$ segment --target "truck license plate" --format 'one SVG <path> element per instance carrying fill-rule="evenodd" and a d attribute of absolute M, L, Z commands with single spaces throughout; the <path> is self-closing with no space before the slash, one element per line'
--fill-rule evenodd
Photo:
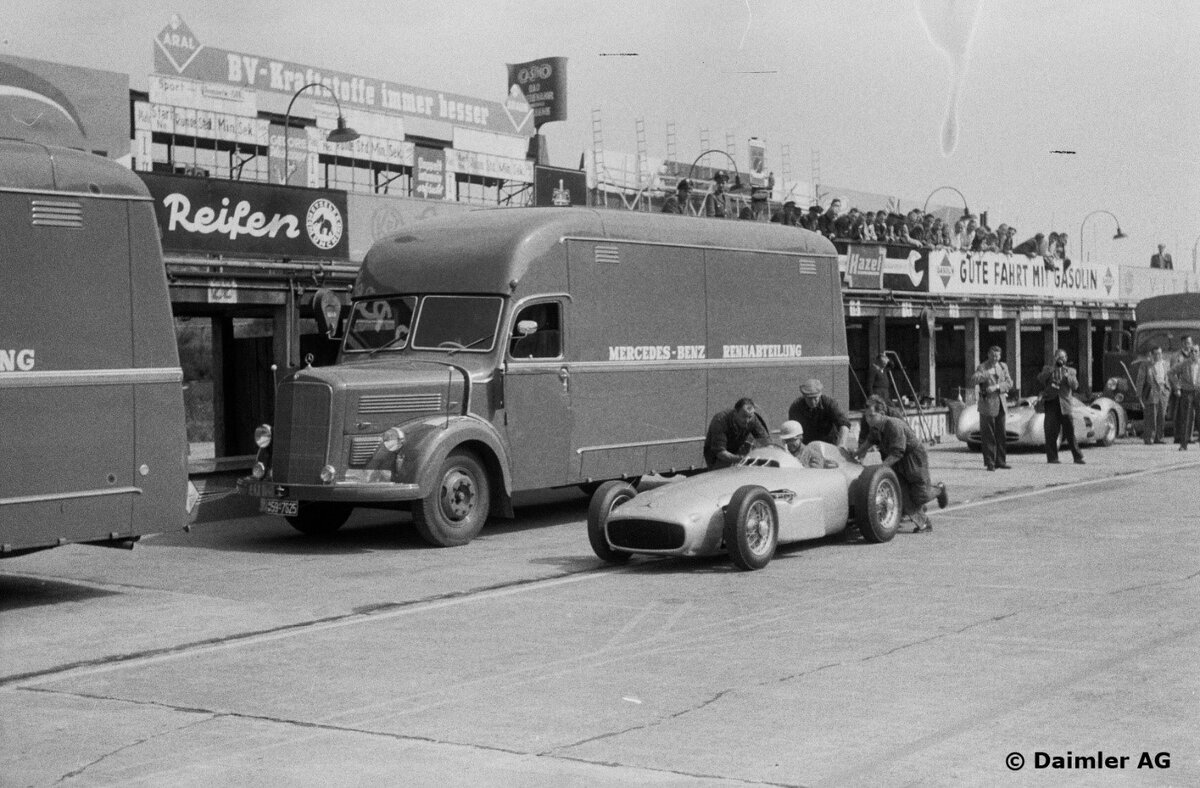
<path fill-rule="evenodd" d="M 263 513 L 284 516 L 297 516 L 298 512 L 298 501 L 294 500 L 268 499 L 260 499 L 260 511 Z"/>

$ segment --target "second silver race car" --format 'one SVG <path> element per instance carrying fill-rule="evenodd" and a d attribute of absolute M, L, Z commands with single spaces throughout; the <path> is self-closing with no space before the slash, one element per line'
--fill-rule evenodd
<path fill-rule="evenodd" d="M 605 561 L 622 564 L 634 554 L 669 556 L 698 556 L 728 553 L 738 567 L 749 570 L 764 568 L 771 560 L 778 544 L 824 537 L 856 524 L 867 542 L 887 542 L 896 534 L 903 511 L 903 491 L 892 469 L 882 465 L 864 467 L 845 450 L 831 444 L 815 442 L 809 446 L 819 453 L 821 468 L 808 467 L 777 445 L 754 449 L 735 466 L 705 472 L 681 481 L 672 481 L 641 494 L 624 482 L 607 482 L 593 495 L 588 514 L 588 536 L 594 552 Z"/>
<path fill-rule="evenodd" d="M 1095 444 L 1109 447 L 1126 429 L 1127 419 L 1123 406 L 1111 399 L 1101 396 L 1089 404 L 1072 397 L 1071 416 L 1078 445 Z M 1027 397 L 1008 404 L 1005 423 L 1006 446 L 1043 447 L 1045 438 L 1044 422 L 1045 416 L 1037 397 Z M 979 414 L 976 402 L 964 407 L 958 418 L 956 435 L 974 451 L 981 447 Z"/>

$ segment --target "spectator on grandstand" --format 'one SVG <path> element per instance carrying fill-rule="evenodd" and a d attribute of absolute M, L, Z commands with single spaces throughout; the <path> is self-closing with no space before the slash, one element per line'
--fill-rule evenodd
<path fill-rule="evenodd" d="M 1171 255 L 1166 250 L 1165 244 L 1157 244 L 1157 253 L 1151 256 L 1150 267 L 1166 270 L 1173 270 L 1173 260 Z"/>
<path fill-rule="evenodd" d="M 1042 256 L 1045 267 L 1049 270 L 1061 271 L 1061 265 L 1058 258 L 1059 242 L 1059 234 L 1052 231 L 1047 238 Z"/>
<path fill-rule="evenodd" d="M 883 210 L 878 210 L 874 215 L 874 230 L 877 241 L 881 243 L 888 243 L 891 241 L 889 227 L 887 220 L 887 212 Z"/>
<path fill-rule="evenodd" d="M 1012 247 L 1012 252 L 1018 254 L 1022 254 L 1030 257 L 1043 256 L 1047 248 L 1046 237 L 1043 233 L 1038 233 L 1033 237 L 1028 239 Z M 1015 228 L 1010 228 L 1010 234 L 1015 232 Z"/>
<path fill-rule="evenodd" d="M 669 195 L 663 203 L 662 212 L 670 214 L 677 214 L 682 215 L 688 213 L 687 208 L 691 185 L 687 178 L 679 179 L 675 194 Z"/>
<path fill-rule="evenodd" d="M 819 218 L 822 212 L 819 205 L 811 205 L 806 213 L 800 214 L 800 226 L 804 228 L 815 232 L 819 232 Z"/>
<path fill-rule="evenodd" d="M 955 249 L 961 249 L 963 244 L 966 230 L 966 220 L 961 218 L 954 223 L 951 239 L 951 246 Z"/>
<path fill-rule="evenodd" d="M 995 236 L 996 240 L 996 251 L 1000 252 L 1004 251 L 1004 243 L 1008 233 L 1008 228 L 1007 224 L 1002 223 L 997 229 Z"/>
<path fill-rule="evenodd" d="M 907 215 L 905 223 L 908 229 L 909 238 L 918 246 L 924 247 L 929 245 L 927 242 L 926 228 L 920 215 L 919 212 L 911 212 Z"/>
<path fill-rule="evenodd" d="M 859 210 L 855 207 L 851 207 L 848 213 L 839 216 L 834 224 L 834 236 L 837 238 L 851 238 L 851 229 L 855 219 L 859 214 Z"/>
<path fill-rule="evenodd" d="M 835 237 L 835 224 L 841 211 L 842 203 L 841 199 L 834 197 L 827 210 L 821 214 L 818 220 L 818 230 L 824 235 L 829 238 Z"/>
<path fill-rule="evenodd" d="M 975 247 L 978 225 L 973 217 L 968 217 L 965 221 L 964 231 L 961 238 L 959 247 L 961 251 L 974 251 Z"/>
<path fill-rule="evenodd" d="M 1009 226 L 1006 231 L 1005 235 L 1000 240 L 1000 251 L 1006 254 L 1012 254 L 1014 251 L 1015 236 L 1018 229 L 1014 226 Z"/>
<path fill-rule="evenodd" d="M 726 218 L 728 210 L 728 198 L 725 190 L 728 177 L 724 172 L 717 171 L 714 175 L 714 190 L 705 197 L 704 206 L 704 215 L 711 218 Z"/>
<path fill-rule="evenodd" d="M 775 212 L 771 217 L 771 222 L 781 224 L 787 226 L 799 226 L 799 217 L 796 211 L 796 203 L 792 200 L 788 200 L 783 205 L 781 210 Z"/>
<path fill-rule="evenodd" d="M 872 243 L 878 242 L 878 238 L 875 231 L 874 214 L 867 210 L 859 219 L 859 233 L 862 241 Z"/>
<path fill-rule="evenodd" d="M 912 237 L 911 233 L 912 229 L 905 216 L 899 215 L 894 229 L 895 237 L 895 243 L 910 246 L 917 247 L 921 246 L 921 241 Z"/>

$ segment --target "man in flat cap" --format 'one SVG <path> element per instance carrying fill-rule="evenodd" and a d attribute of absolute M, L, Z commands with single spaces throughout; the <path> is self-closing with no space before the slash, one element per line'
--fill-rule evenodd
<path fill-rule="evenodd" d="M 691 187 L 690 183 L 685 177 L 677 183 L 676 193 L 667 197 L 663 204 L 662 213 L 683 215 L 687 213 L 686 208 Z"/>
<path fill-rule="evenodd" d="M 850 428 L 850 422 L 845 412 L 833 398 L 823 394 L 823 384 L 819 379 L 811 378 L 803 382 L 800 387 L 801 396 L 790 405 L 787 419 L 799 422 L 803 429 L 803 441 L 806 445 L 815 440 L 823 441 L 843 447 Z"/>

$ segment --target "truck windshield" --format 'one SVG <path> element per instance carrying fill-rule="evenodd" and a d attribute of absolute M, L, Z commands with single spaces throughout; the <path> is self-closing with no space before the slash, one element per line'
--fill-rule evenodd
<path fill-rule="evenodd" d="M 411 329 L 413 317 L 418 299 L 414 296 L 402 296 L 359 301 L 354 304 L 345 342 L 345 351 L 373 351 L 385 348 L 400 349 L 406 346 Z"/>
<path fill-rule="evenodd" d="M 343 349 L 348 352 L 373 352 L 408 348 L 427 350 L 488 352 L 494 347 L 503 300 L 493 296 L 413 296 L 409 295 L 366 299 L 354 303 Z"/>
<path fill-rule="evenodd" d="M 413 349 L 449 349 L 487 352 L 493 348 L 502 306 L 502 299 L 498 297 L 458 296 L 424 296 L 412 345 Z"/>

